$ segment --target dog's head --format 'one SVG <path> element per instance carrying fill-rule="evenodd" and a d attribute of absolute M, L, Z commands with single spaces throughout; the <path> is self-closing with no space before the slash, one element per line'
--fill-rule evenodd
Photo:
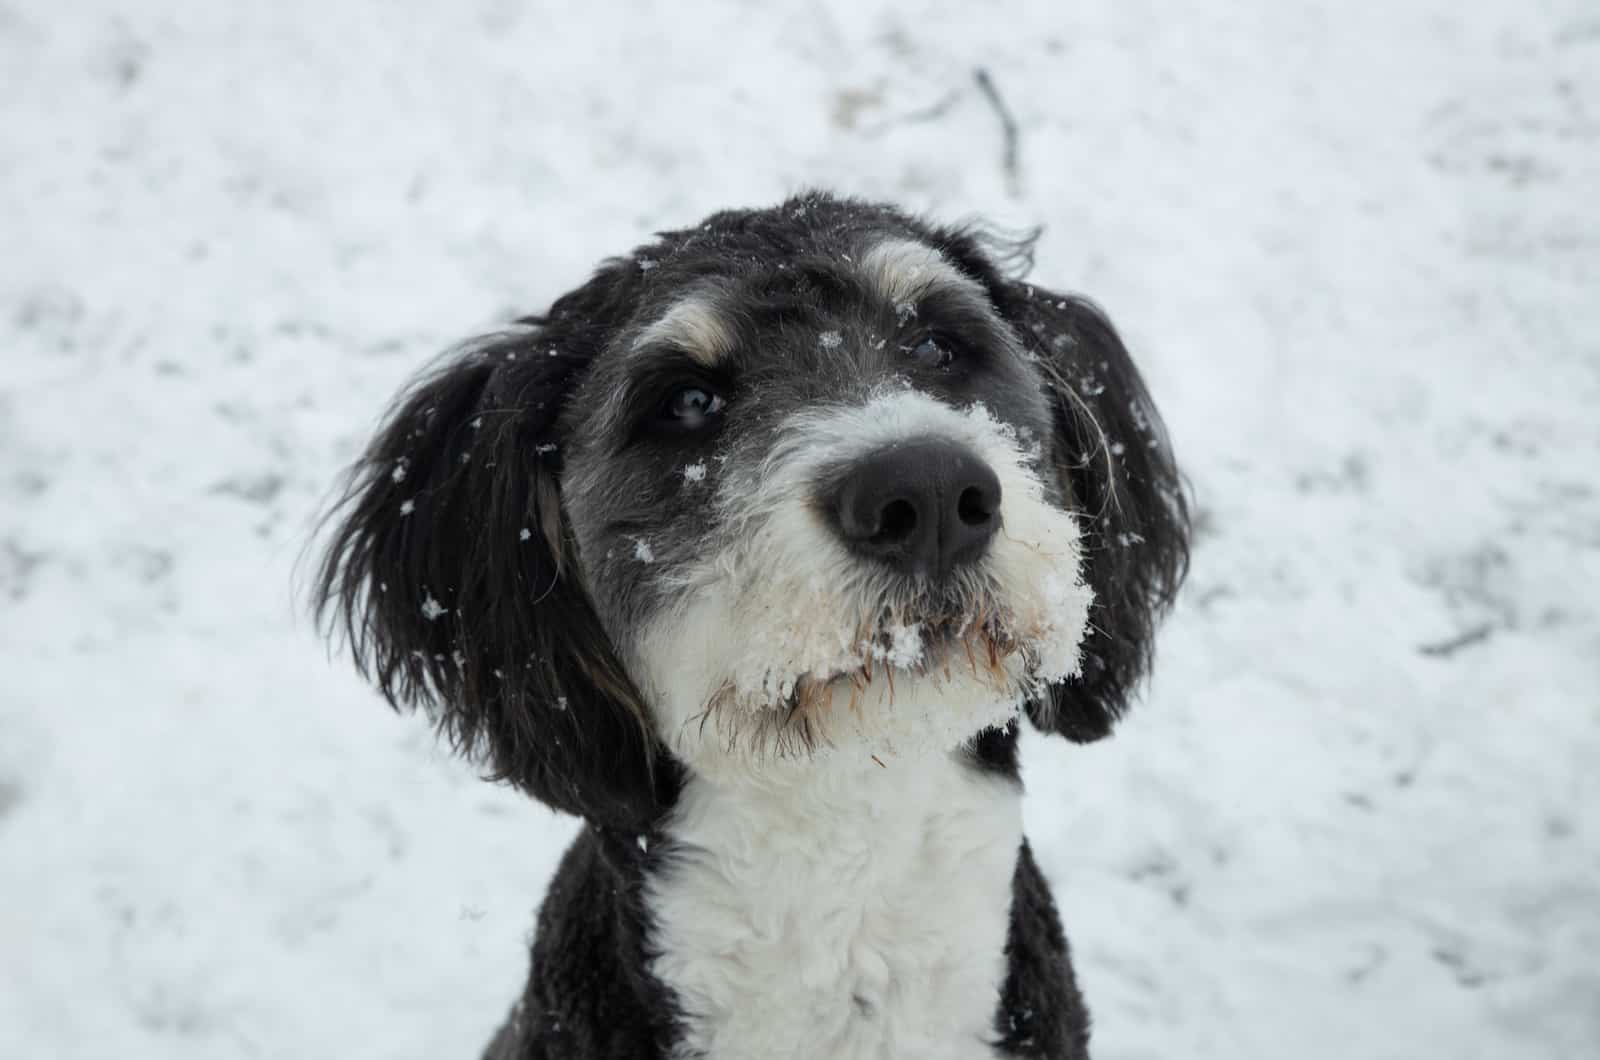
<path fill-rule="evenodd" d="M 344 622 L 358 662 L 394 704 L 426 704 L 458 743 L 543 801 L 603 824 L 637 828 L 658 813 L 679 773 L 808 769 L 818 757 L 879 757 L 951 749 L 1024 711 L 1038 727 L 1084 741 L 1107 733 L 1148 665 L 1153 623 L 1176 589 L 1187 559 L 1187 507 L 1157 415 L 1121 341 L 1093 305 L 1009 279 L 984 241 L 968 230 L 933 227 L 889 208 L 810 194 L 769 210 L 726 212 L 607 264 L 543 315 L 456 352 L 404 396 L 351 476 L 318 584 L 321 609 Z"/>

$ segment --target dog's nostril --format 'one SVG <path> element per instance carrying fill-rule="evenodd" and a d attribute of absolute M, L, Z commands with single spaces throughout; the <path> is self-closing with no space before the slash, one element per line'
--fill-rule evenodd
<path fill-rule="evenodd" d="M 903 542 L 912 537 L 916 530 L 918 522 L 916 507 L 909 501 L 904 499 L 894 499 L 880 510 L 877 528 L 870 540 L 876 543 L 889 544 Z"/>
<path fill-rule="evenodd" d="M 980 488 L 973 486 L 962 491 L 958 500 L 957 513 L 962 522 L 971 527 L 980 527 L 988 523 L 994 516 L 994 506 L 991 499 Z"/>

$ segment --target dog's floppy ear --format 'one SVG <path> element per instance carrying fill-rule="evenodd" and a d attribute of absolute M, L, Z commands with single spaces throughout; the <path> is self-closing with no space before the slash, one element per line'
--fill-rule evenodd
<path fill-rule="evenodd" d="M 1089 300 L 1010 282 L 1002 308 L 1043 371 L 1053 408 L 1053 461 L 1062 491 L 1079 513 L 1084 545 L 1084 578 L 1094 594 L 1079 676 L 1049 690 L 1049 701 L 1030 704 L 1030 716 L 1037 725 L 1079 742 L 1106 736 L 1150 666 L 1155 626 L 1172 602 L 1188 568 L 1189 518 L 1185 487 L 1175 467 L 1165 430 L 1131 357 L 1107 317 Z"/>
<path fill-rule="evenodd" d="M 997 265 L 1019 274 L 1031 264 L 1032 237 L 1011 241 L 966 229 L 936 231 L 934 244 L 982 283 L 1042 373 L 1052 406 L 1053 432 L 1049 449 L 1062 496 L 1079 515 L 1084 551 L 1084 577 L 1094 596 L 1079 675 L 1049 689 L 1047 696 L 1028 705 L 1029 716 L 1038 727 L 1083 743 L 1107 736 L 1150 666 L 1155 625 L 1172 602 L 1187 570 L 1190 528 L 1186 490 L 1175 466 L 1162 421 L 1125 346 L 1102 310 L 1084 298 L 1056 293 L 1006 277 Z"/>
<path fill-rule="evenodd" d="M 318 615 L 344 628 L 357 664 L 394 706 L 425 706 L 456 746 L 545 803 L 607 826 L 640 831 L 655 819 L 665 798 L 663 771 L 639 695 L 614 654 L 582 584 L 561 506 L 559 479 L 561 452 L 553 431 L 560 404 L 587 359 L 580 335 L 562 334 L 573 343 L 554 348 L 550 335 L 532 329 L 489 339 L 453 356 L 401 397 L 358 464 L 331 516 L 334 526 L 315 589 Z"/>

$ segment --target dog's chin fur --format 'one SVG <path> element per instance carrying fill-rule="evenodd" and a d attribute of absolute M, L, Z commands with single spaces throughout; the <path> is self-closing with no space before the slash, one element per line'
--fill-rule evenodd
<path fill-rule="evenodd" d="M 734 530 L 732 544 L 681 577 L 678 603 L 653 619 L 639 643 L 636 665 L 654 708 L 659 735 L 693 770 L 712 774 L 775 771 L 841 754 L 854 761 L 949 751 L 985 728 L 1005 725 L 1046 686 L 1075 675 L 1092 595 L 1080 577 L 1080 536 L 1072 514 L 1050 503 L 1024 442 L 980 405 L 958 410 L 916 390 L 880 392 L 858 406 L 808 414 L 788 427 L 772 456 L 749 476 L 729 473 L 717 498 Z M 985 557 L 937 592 L 855 557 L 829 532 L 812 499 L 816 477 L 868 451 L 923 436 L 954 439 L 971 447 L 994 469 L 1002 485 L 1001 529 Z"/>

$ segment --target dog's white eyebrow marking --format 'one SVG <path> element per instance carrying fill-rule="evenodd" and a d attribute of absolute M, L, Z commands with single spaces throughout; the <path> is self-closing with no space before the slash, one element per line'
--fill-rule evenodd
<path fill-rule="evenodd" d="M 987 301 L 986 294 L 977 282 L 956 268 L 933 247 L 909 239 L 888 239 L 873 245 L 861 258 L 859 270 L 878 295 L 897 307 L 905 305 L 913 306 L 933 289 L 940 288 L 959 292 Z"/>
<path fill-rule="evenodd" d="M 716 292 L 710 288 L 691 292 L 673 305 L 659 318 L 646 327 L 633 342 L 633 350 L 640 350 L 657 345 L 672 345 L 680 348 L 693 359 L 709 368 L 732 354 L 736 346 L 736 338 L 733 330 L 719 307 Z"/>

